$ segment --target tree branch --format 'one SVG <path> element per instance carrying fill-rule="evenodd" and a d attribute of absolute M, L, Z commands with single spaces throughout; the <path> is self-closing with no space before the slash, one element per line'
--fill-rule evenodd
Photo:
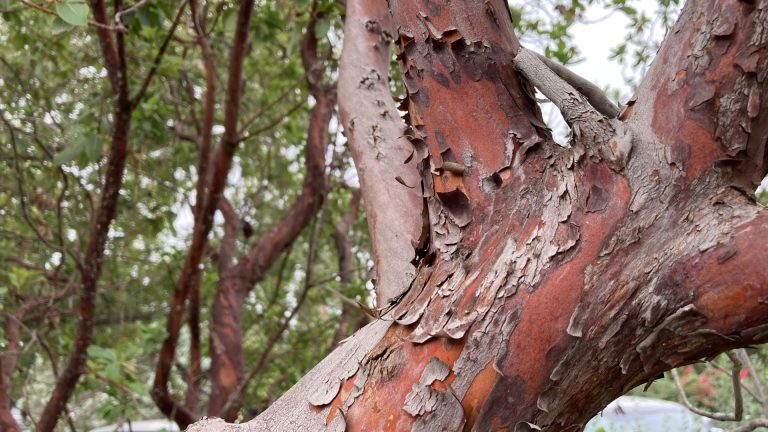
<path fill-rule="evenodd" d="M 258 108 L 250 117 L 243 122 L 243 126 L 240 128 L 239 133 L 241 135 L 245 134 L 246 130 L 265 113 L 268 112 L 278 104 L 296 91 L 296 87 L 300 85 L 304 79 L 303 77 L 296 80 L 290 85 L 278 96 L 275 99 L 263 106 Z"/>
<path fill-rule="evenodd" d="M 316 223 L 309 240 L 309 254 L 308 252 L 303 288 L 294 306 L 288 315 L 282 322 L 270 335 L 257 361 L 249 373 L 240 384 L 235 391 L 230 394 L 226 403 L 221 410 L 223 418 L 228 418 L 233 416 L 235 410 L 239 408 L 242 402 L 242 397 L 244 392 L 251 381 L 263 370 L 266 365 L 270 355 L 276 344 L 287 330 L 291 322 L 305 301 L 312 286 L 310 282 L 312 275 L 312 271 L 316 257 L 316 245 L 320 223 Z"/>
<path fill-rule="evenodd" d="M 57 17 L 58 13 L 53 10 L 37 4 L 28 0 L 19 0 L 23 5 L 29 8 L 45 13 L 45 14 Z M 105 30 L 112 31 L 116 30 L 116 28 L 98 21 L 87 20 L 87 24 L 92 27 Z"/>
<path fill-rule="evenodd" d="M 598 87 L 588 80 L 578 75 L 566 67 L 539 53 L 535 53 L 538 58 L 550 69 L 567 83 L 574 87 L 578 91 L 585 96 L 589 103 L 599 112 L 609 118 L 616 118 L 619 114 L 621 109 L 607 98 L 604 92 Z"/>
<path fill-rule="evenodd" d="M 740 421 L 743 414 L 743 400 L 741 390 L 740 377 L 739 375 L 743 365 L 740 358 L 732 351 L 728 351 L 727 354 L 733 364 L 731 370 L 731 376 L 734 393 L 734 413 L 729 413 L 711 412 L 694 407 L 689 401 L 686 395 L 678 373 L 676 369 L 671 369 L 671 374 L 680 396 L 682 403 L 693 413 L 720 421 Z"/>
<path fill-rule="evenodd" d="M 594 121 L 603 115 L 590 105 L 586 97 L 578 91 L 543 62 L 540 56 L 522 46 L 513 60 L 514 67 L 519 71 L 558 108 L 570 126 L 579 121 L 585 122 Z"/>
<path fill-rule="evenodd" d="M 254 0 L 244 0 L 240 5 L 231 54 L 224 124 L 225 129 L 223 139 L 212 157 L 212 164 L 210 174 L 205 168 L 206 176 L 201 172 L 198 185 L 195 207 L 195 223 L 191 245 L 182 270 L 177 280 L 170 306 L 167 328 L 168 334 L 162 345 L 155 371 L 155 377 L 152 390 L 152 396 L 159 409 L 167 416 L 171 416 L 180 427 L 184 428 L 195 420 L 194 416 L 170 396 L 168 389 L 168 382 L 182 321 L 184 305 L 191 287 L 198 282 L 200 275 L 200 264 L 213 222 L 213 216 L 224 188 L 238 141 L 237 126 L 240 106 L 243 63 L 245 59 Z M 206 104 L 212 109 L 206 111 L 206 125 L 212 124 L 213 106 L 209 101 L 213 99 L 214 92 L 208 87 L 210 94 L 206 96 Z M 206 126 L 201 135 L 201 155 L 205 154 L 205 144 L 209 139 L 210 130 Z M 207 84 L 214 82 L 209 64 L 207 68 Z M 195 29 L 205 35 L 203 25 L 198 22 Z M 189 2 L 193 15 L 197 17 L 196 6 Z M 201 167 L 208 163 L 204 155 L 201 159 Z M 199 36 L 199 41 L 204 44 L 205 37 Z M 202 48 L 206 57 L 206 49 Z"/>
<path fill-rule="evenodd" d="M 218 415 L 230 419 L 234 414 L 234 409 L 229 402 L 231 394 L 242 384 L 244 362 L 240 322 L 243 300 L 257 282 L 261 280 L 283 251 L 290 246 L 322 206 L 326 193 L 325 157 L 329 141 L 329 124 L 333 115 L 335 99 L 335 88 L 322 81 L 322 63 L 317 55 L 317 40 L 313 31 L 316 18 L 316 4 L 312 3 L 313 14 L 308 23 L 302 44 L 302 60 L 312 94 L 316 102 L 311 111 L 305 154 L 305 176 L 301 192 L 291 206 L 270 229 L 252 244 L 246 256 L 240 259 L 236 265 L 220 277 L 211 314 L 212 323 L 211 340 L 221 348 L 212 357 L 212 392 L 208 408 L 209 415 Z"/>
<path fill-rule="evenodd" d="M 378 305 L 383 306 L 407 287 L 415 275 L 415 268 L 411 263 L 422 232 L 422 211 L 421 180 L 416 166 L 424 155 L 417 154 L 424 149 L 415 149 L 403 134 L 405 127 L 393 102 L 388 83 L 391 46 L 394 30 L 386 2 L 352 1 L 347 4 L 344 28 L 344 38 L 339 75 L 339 88 L 340 112 L 345 134 L 357 169 L 362 193 L 365 197 L 365 210 L 372 244 L 375 267 L 374 280 Z M 409 190 L 404 184 L 416 187 Z"/>
<path fill-rule="evenodd" d="M 347 285 L 351 282 L 354 271 L 354 259 L 349 238 L 349 230 L 352 224 L 358 216 L 362 193 L 360 189 L 356 189 L 352 192 L 352 196 L 348 210 L 334 227 L 333 238 L 337 251 L 339 272 L 339 280 L 342 284 Z M 348 336 L 348 327 L 352 312 L 355 308 L 348 303 L 343 302 L 338 324 L 330 345 L 331 349 L 336 347 L 341 340 Z"/>
<path fill-rule="evenodd" d="M 145 77 L 139 90 L 131 101 L 132 108 L 135 109 L 141 101 L 150 84 L 156 75 L 158 69 L 177 27 L 180 22 L 182 16 L 187 4 L 185 0 L 179 8 L 170 28 L 157 53 L 153 61 L 152 67 Z"/>
<path fill-rule="evenodd" d="M 613 169 L 622 170 L 626 164 L 632 148 L 632 143 L 630 139 L 617 140 L 616 135 L 624 135 L 624 128 L 621 122 L 612 119 L 605 121 L 607 117 L 591 105 L 586 97 L 574 88 L 551 69 L 532 51 L 521 47 L 513 60 L 514 67 L 549 99 L 557 106 L 566 121 L 572 129 L 572 144 L 584 147 L 592 154 L 596 154 L 610 162 Z"/>
<path fill-rule="evenodd" d="M 122 21 L 122 16 L 134 12 L 144 5 L 149 0 L 138 0 L 137 2 L 129 7 L 120 10 L 115 14 L 116 30 L 120 32 L 126 33 L 128 30 L 124 25 Z M 173 33 L 173 28 L 170 32 Z"/>
<path fill-rule="evenodd" d="M 351 282 L 354 269 L 354 264 L 349 237 L 349 229 L 357 217 L 362 197 L 362 193 L 360 189 L 353 190 L 348 210 L 334 227 L 333 238 L 337 251 L 340 282 L 346 284 Z"/>
<path fill-rule="evenodd" d="M 117 213 L 117 205 L 122 184 L 127 154 L 131 112 L 122 35 L 118 33 L 115 39 L 107 28 L 99 27 L 97 31 L 104 60 L 114 96 L 112 137 L 110 151 L 107 161 L 107 167 L 102 185 L 100 203 L 91 225 L 88 244 L 83 262 L 83 269 L 81 273 L 81 291 L 74 347 L 37 424 L 37 429 L 42 432 L 50 432 L 54 429 L 59 417 L 85 368 L 86 361 L 88 357 L 87 349 L 91 342 L 93 331 L 93 322 L 97 284 L 101 273 L 105 246 L 110 226 Z M 106 26 L 108 22 L 106 8 L 103 0 L 92 0 L 91 7 L 96 21 Z M 119 1 L 115 4 L 119 11 Z"/>
<path fill-rule="evenodd" d="M 761 406 L 762 412 L 764 417 L 768 417 L 768 401 L 765 394 L 764 385 L 762 381 L 759 377 L 755 368 L 750 358 L 745 349 L 739 349 L 738 354 L 741 358 L 741 360 L 746 366 L 749 372 L 749 374 L 754 384 L 755 398 Z"/>
<path fill-rule="evenodd" d="M 201 345 L 200 316 L 200 278 L 191 288 L 189 294 L 188 315 L 188 324 L 190 336 L 189 369 L 185 377 L 187 385 L 184 407 L 197 418 L 199 406 L 200 386 L 202 377 L 201 366 L 201 356 L 202 352 Z"/>
<path fill-rule="evenodd" d="M 749 421 L 745 424 L 739 427 L 732 429 L 728 430 L 728 432 L 751 432 L 759 428 L 768 428 L 768 418 L 758 418 Z"/>
<path fill-rule="evenodd" d="M 250 131 L 246 134 L 241 137 L 240 140 L 241 142 L 245 142 L 250 140 L 271 129 L 277 126 L 283 122 L 299 109 L 305 105 L 305 101 L 301 101 L 291 106 L 288 110 L 281 114 L 276 116 L 270 121 L 254 130 Z"/>
<path fill-rule="evenodd" d="M 224 232 L 219 249 L 219 273 L 223 274 L 231 268 L 233 259 L 236 249 L 236 241 L 238 232 L 241 225 L 241 220 L 231 203 L 226 197 L 222 196 L 219 201 L 219 209 L 224 217 Z"/>
<path fill-rule="evenodd" d="M 273 226 L 273 227 L 253 244 L 246 258 L 238 262 L 238 273 L 246 275 L 248 283 L 243 286 L 248 290 L 261 279 L 282 251 L 291 244 L 320 208 L 327 192 L 327 183 L 325 171 L 325 156 L 329 143 L 329 124 L 333 115 L 336 98 L 336 88 L 322 81 L 323 65 L 317 54 L 317 39 L 314 32 L 314 24 L 317 20 L 316 4 L 313 2 L 312 15 L 308 23 L 302 44 L 302 59 L 307 80 L 316 103 L 311 111 L 305 153 L 305 162 L 306 172 L 301 192 L 292 205 Z"/>

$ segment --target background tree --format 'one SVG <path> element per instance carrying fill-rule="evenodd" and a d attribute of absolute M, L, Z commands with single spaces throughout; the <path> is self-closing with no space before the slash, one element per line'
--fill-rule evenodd
<path fill-rule="evenodd" d="M 264 406 L 328 351 L 332 335 L 341 338 L 365 316 L 358 309 L 342 311 L 341 302 L 366 301 L 364 248 L 347 246 L 342 282 L 332 237 L 337 221 L 348 213 L 348 155 L 327 130 L 334 106 L 324 63 L 333 55 L 326 34 L 338 8 L 333 4 L 261 5 L 251 23 L 237 24 L 238 9 L 251 13 L 253 8 L 219 4 L 141 2 L 110 15 L 108 24 L 97 24 L 85 5 L 62 3 L 51 9 L 29 2 L 3 9 L 3 127 L 4 163 L 15 173 L 4 186 L 3 241 L 7 244 L 2 277 L 10 286 L 4 307 L 2 411 L 5 429 L 16 428 L 9 409 L 15 402 L 40 429 L 49 429 L 62 417 L 74 428 L 153 414 L 150 390 L 159 407 L 189 420 L 223 408 L 236 413 L 244 399 L 250 407 Z M 95 193 L 103 180 L 102 135 L 109 133 L 109 93 L 102 90 L 104 65 L 91 49 L 90 31 L 104 30 L 127 41 L 128 83 L 133 90 L 129 156 L 120 198 L 121 212 L 110 230 L 93 321 L 96 339 L 90 345 L 72 331 L 76 322 L 71 297 L 78 287 L 70 280 L 82 258 L 80 240 L 99 202 Z M 227 273 L 234 267 L 249 277 L 249 290 L 237 293 L 245 333 L 235 348 L 260 361 L 244 365 L 233 400 L 218 395 L 222 380 L 211 379 L 211 359 L 218 352 L 207 345 L 222 332 L 202 326 L 216 314 L 211 311 Z M 88 368 L 75 368 L 85 375 L 79 386 L 65 385 L 76 399 L 71 410 L 55 407 L 41 414 L 52 380 L 59 375 L 72 342 L 87 347 Z M 162 344 L 164 311 L 181 323 L 184 312 L 164 305 L 174 279 L 187 285 L 189 310 L 186 329 L 177 328 L 171 343 Z M 366 244 L 355 213 L 346 224 L 356 246 Z M 304 52 L 313 82 L 307 87 L 300 54 Z M 190 354 L 185 358 L 156 352 L 162 346 Z M 204 267 L 197 276 L 182 269 L 187 249 L 197 256 L 186 259 L 187 269 Z M 227 187 L 228 159 L 236 181 Z M 216 187 L 228 197 L 216 205 Z M 312 130 L 305 158 L 303 150 L 307 130 Z M 242 62 L 241 73 L 232 72 L 231 62 Z M 248 149 L 245 155 L 233 155 L 238 145 Z M 206 410 L 203 405 L 217 400 L 220 407 Z M 218 208 L 225 217 L 216 223 L 213 213 Z M 181 385 L 187 388 L 179 398 L 172 392 Z M 346 324 L 337 326 L 336 316 L 346 315 Z M 153 364 L 161 372 L 152 384 Z M 197 243 L 191 248 L 185 243 L 188 235 Z M 302 44 L 307 25 L 311 39 Z M 310 103 L 308 88 L 317 88 Z M 313 342 L 318 339 L 329 341 L 320 347 Z M 213 238 L 207 242 L 206 222 Z M 311 232 L 301 232 L 311 222 Z"/>

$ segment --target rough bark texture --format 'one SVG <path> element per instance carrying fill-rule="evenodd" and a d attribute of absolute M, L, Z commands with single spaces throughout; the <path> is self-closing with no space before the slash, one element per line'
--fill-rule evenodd
<path fill-rule="evenodd" d="M 405 183 L 421 193 L 426 211 L 402 204 L 397 210 L 422 215 L 425 241 L 401 252 L 415 263 L 415 278 L 396 275 L 409 285 L 386 289 L 397 294 L 383 310 L 383 316 L 348 340 L 262 415 L 239 427 L 209 418 L 189 430 L 341 430 L 422 431 L 459 430 L 576 431 L 610 400 L 667 370 L 729 349 L 768 341 L 768 275 L 763 244 L 768 230 L 768 213 L 753 203 L 751 192 L 768 165 L 765 149 L 768 136 L 768 1 L 709 0 L 687 3 L 633 101 L 617 118 L 609 118 L 537 58 L 519 47 L 502 1 L 448 2 L 389 0 L 407 96 L 403 102 L 413 156 L 404 160 L 417 166 L 417 183 Z M 348 1 L 345 52 L 356 46 L 356 61 L 342 63 L 352 78 L 388 74 L 375 44 L 385 18 L 377 1 Z M 573 131 L 571 149 L 554 145 L 533 100 L 535 84 L 561 108 Z M 375 238 L 375 242 L 394 242 L 413 231 L 409 225 Z M 361 87 L 356 101 L 377 99 Z M 354 37 L 355 32 L 369 31 L 369 37 Z"/>
<path fill-rule="evenodd" d="M 346 136 L 358 171 L 375 260 L 374 275 L 378 304 L 382 306 L 402 292 L 415 277 L 414 250 L 422 230 L 422 198 L 414 148 L 403 135 L 404 125 L 398 114 L 389 89 L 389 65 L 391 44 L 395 34 L 386 4 L 382 2 L 363 11 L 361 2 L 351 1 L 346 4 L 347 11 L 342 63 L 339 79 L 340 112 Z"/>

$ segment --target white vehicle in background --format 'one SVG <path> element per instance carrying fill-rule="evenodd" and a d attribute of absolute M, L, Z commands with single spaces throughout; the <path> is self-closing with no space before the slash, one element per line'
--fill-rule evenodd
<path fill-rule="evenodd" d="M 695 414 L 682 405 L 674 402 L 648 398 L 628 396 L 622 396 L 612 402 L 599 414 L 590 421 L 585 428 L 584 432 L 715 432 L 721 430 L 712 426 L 712 420 Z"/>
<path fill-rule="evenodd" d="M 156 420 L 149 420 L 130 422 L 126 421 L 122 423 L 105 426 L 90 430 L 90 432 L 176 432 L 180 431 L 179 427 L 173 422 L 166 419 L 158 419 Z"/>
<path fill-rule="evenodd" d="M 30 431 L 27 427 L 21 412 L 18 408 L 12 406 L 11 411 L 11 415 L 19 426 L 21 427 L 21 431 L 24 432 Z"/>

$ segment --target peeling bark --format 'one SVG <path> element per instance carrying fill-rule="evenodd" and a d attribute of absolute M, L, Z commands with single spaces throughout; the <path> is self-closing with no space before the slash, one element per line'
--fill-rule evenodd
<path fill-rule="evenodd" d="M 753 202 L 750 192 L 768 167 L 765 79 L 768 74 L 768 1 L 713 0 L 688 3 L 635 97 L 616 119 L 594 108 L 586 97 L 519 45 L 500 1 L 469 3 L 389 1 L 389 5 L 405 88 L 406 134 L 418 176 L 386 185 L 385 189 L 420 193 L 425 208 L 401 205 L 400 211 L 422 216 L 422 239 L 400 253 L 414 256 L 415 274 L 387 293 L 398 293 L 383 310 L 383 316 L 340 347 L 262 415 L 240 427 L 209 421 L 207 430 L 475 430 L 556 431 L 579 430 L 601 408 L 619 395 L 665 371 L 734 348 L 768 341 L 768 275 L 763 244 L 768 230 L 768 213 Z M 382 6 L 361 0 L 348 3 L 345 50 L 355 50 L 357 61 L 346 65 L 379 64 L 375 76 L 387 75 L 371 35 L 353 32 Z M 533 98 L 535 85 L 563 110 L 574 131 L 570 150 L 553 144 Z M 370 80 L 354 81 L 365 85 L 346 95 L 364 102 Z M 377 189 L 363 188 L 365 199 Z M 367 54 L 356 43 L 370 44 Z M 398 240 L 375 236 L 374 242 Z M 357 165 L 363 176 L 370 166 Z"/>
<path fill-rule="evenodd" d="M 422 230 L 420 181 L 416 165 L 419 149 L 414 149 L 403 135 L 405 125 L 400 119 L 389 89 L 389 65 L 391 44 L 395 35 L 390 16 L 385 3 L 369 4 L 355 1 L 348 3 L 344 30 L 345 34 L 339 81 L 339 106 L 345 132 L 359 175 L 369 230 L 372 239 L 375 265 L 374 278 L 378 306 L 385 306 L 389 300 L 399 295 L 415 276 L 415 268 L 412 262 L 415 258 L 414 247 L 418 242 Z"/>

